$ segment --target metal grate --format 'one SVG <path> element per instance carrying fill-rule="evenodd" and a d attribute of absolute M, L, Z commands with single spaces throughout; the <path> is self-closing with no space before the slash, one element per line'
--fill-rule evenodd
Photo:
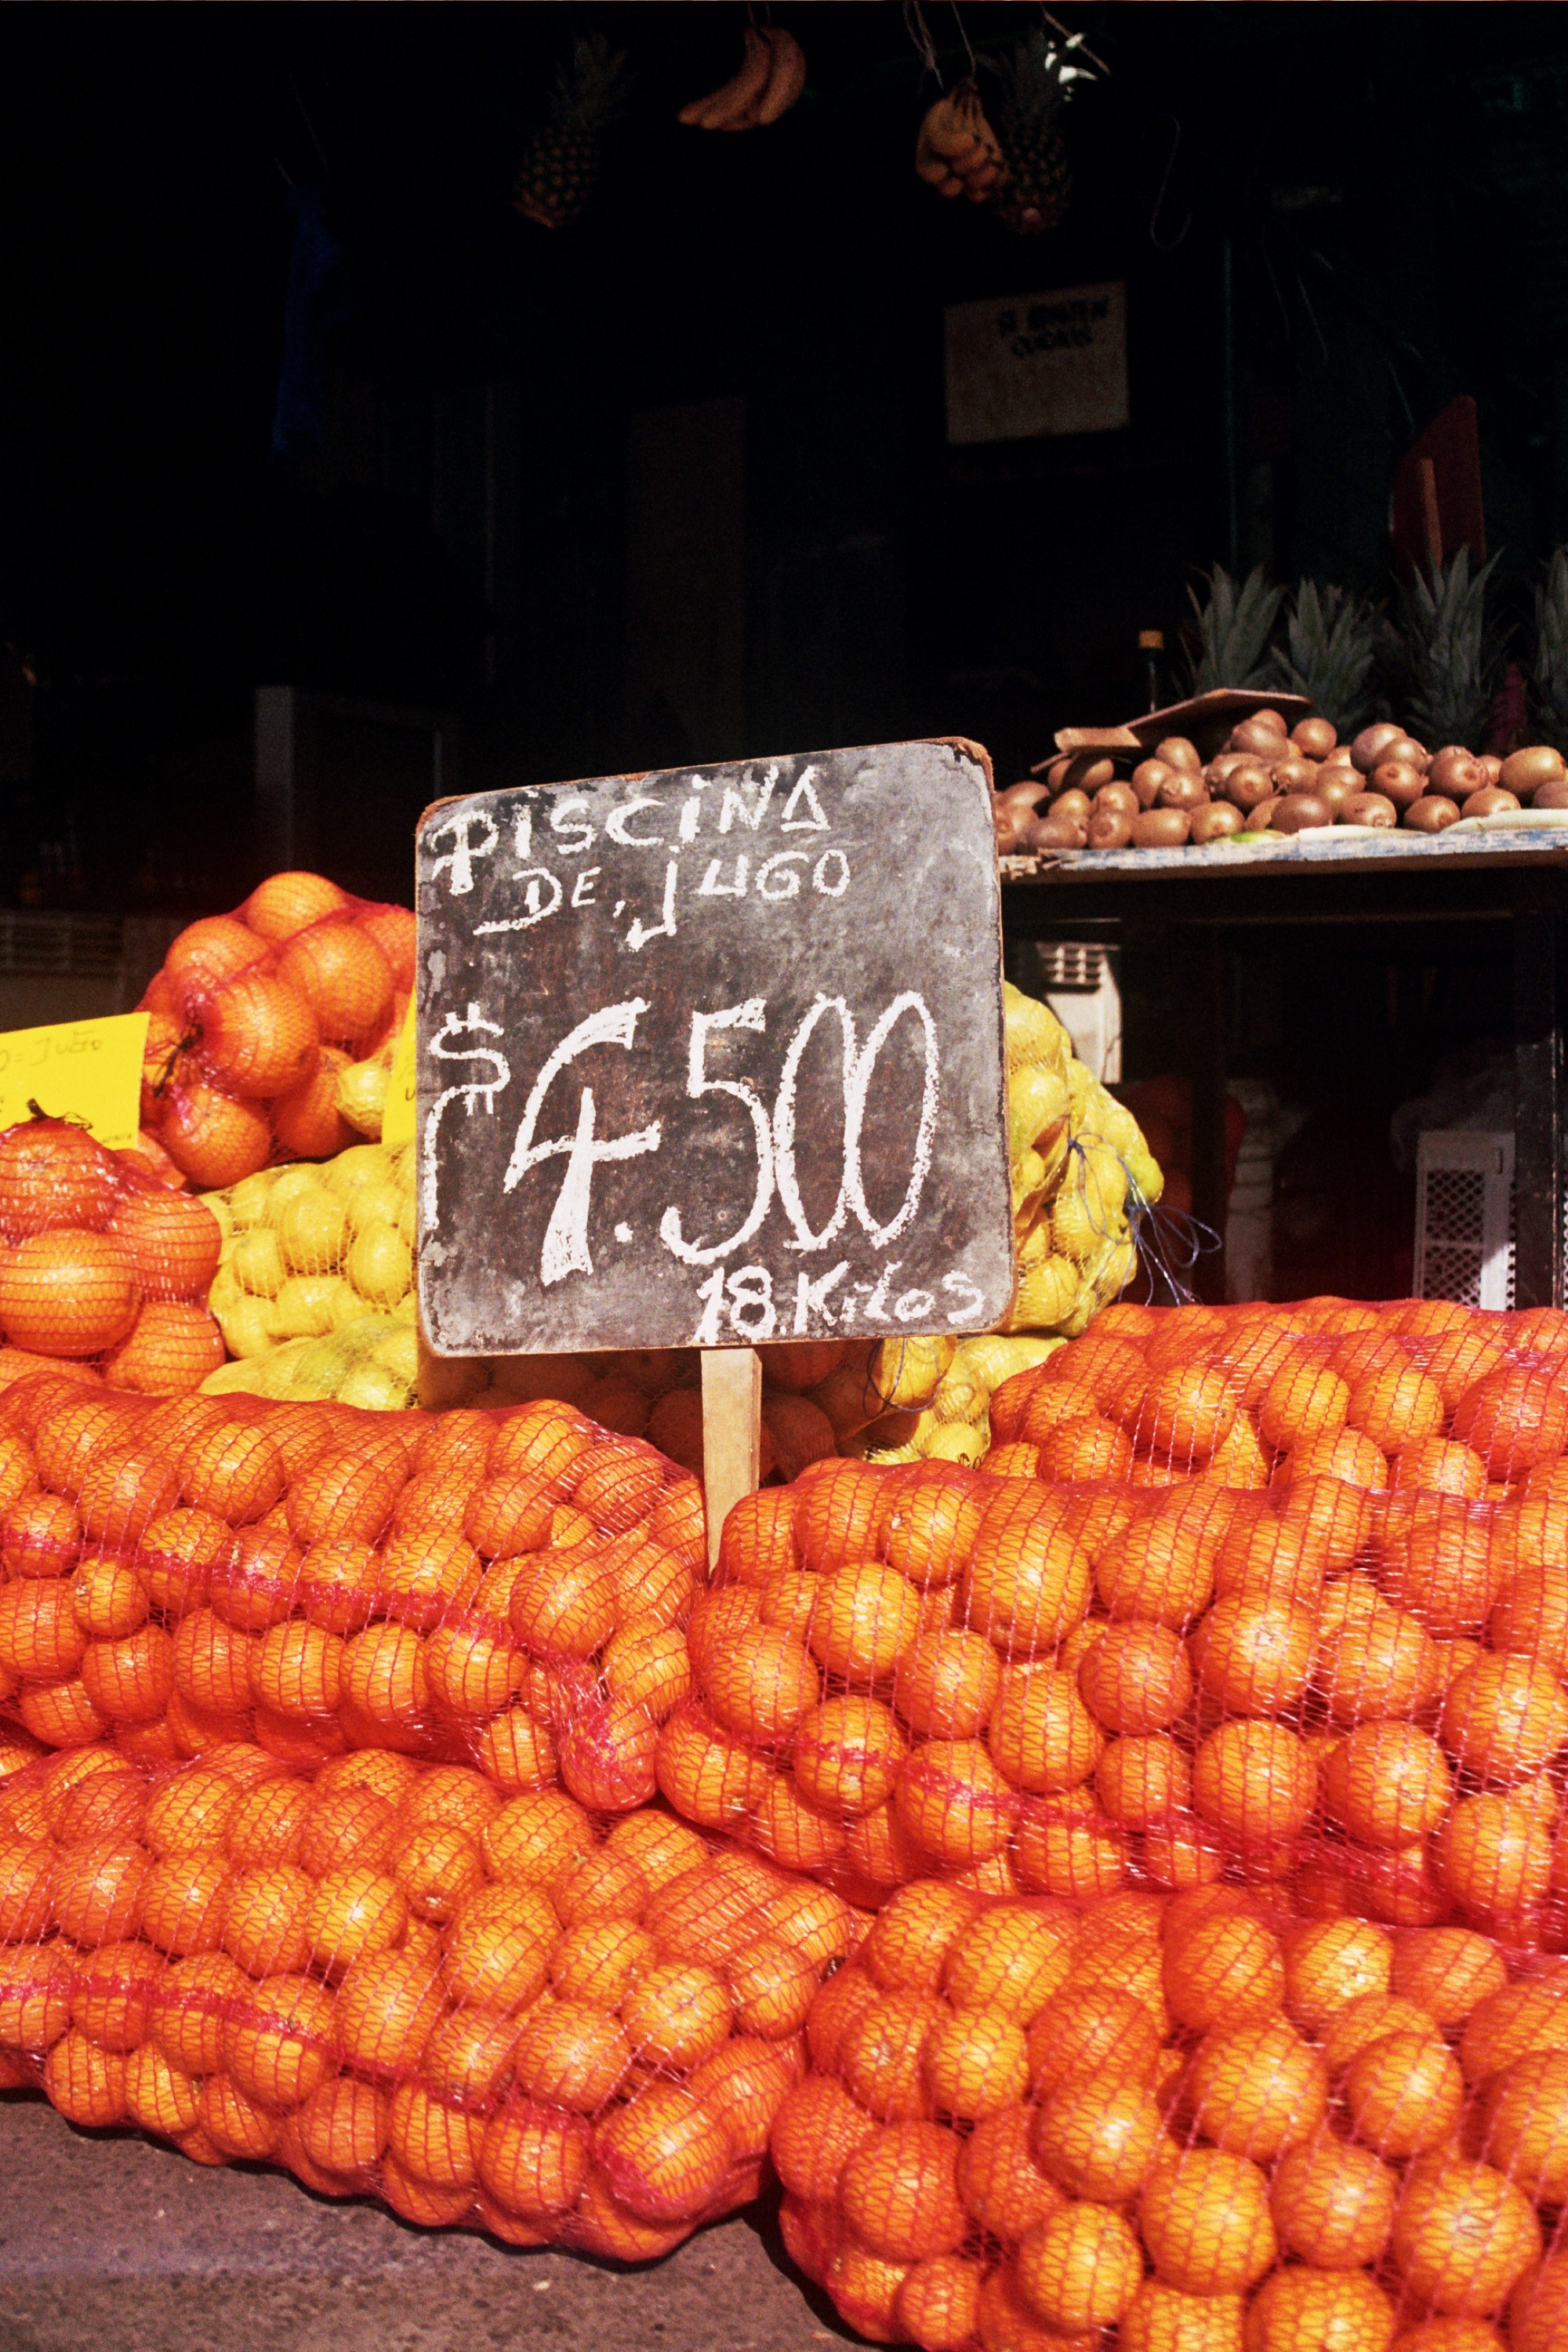
<path fill-rule="evenodd" d="M 1514 1139 L 1510 1133 L 1429 1130 L 1418 1137 L 1413 1289 L 1415 1296 L 1497 1310 L 1513 1305 Z"/>
<path fill-rule="evenodd" d="M 113 978 L 120 973 L 124 955 L 123 925 L 119 918 L 0 909 L 0 975 Z"/>
<path fill-rule="evenodd" d="M 1037 945 L 1042 987 L 1047 991 L 1075 991 L 1098 992 L 1109 969 L 1109 956 L 1104 947 L 1092 943 L 1070 941 Z"/>

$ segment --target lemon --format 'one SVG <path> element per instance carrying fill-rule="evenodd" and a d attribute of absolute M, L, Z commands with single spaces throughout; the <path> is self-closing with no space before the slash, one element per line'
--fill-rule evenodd
<path fill-rule="evenodd" d="M 412 1384 L 417 1377 L 419 1355 L 416 1334 L 413 1327 L 401 1327 L 375 1343 L 370 1352 L 371 1360 L 386 1368 L 401 1377 L 405 1386 Z"/>
<path fill-rule="evenodd" d="M 339 1402 L 371 1410 L 400 1410 L 410 1402 L 410 1382 L 387 1367 L 366 1358 L 346 1375 L 336 1392 Z"/>
<path fill-rule="evenodd" d="M 290 1339 L 321 1337 L 333 1328 L 340 1299 L 347 1287 L 339 1275 L 291 1275 L 281 1286 L 275 1302 L 283 1337 Z"/>
<path fill-rule="evenodd" d="M 212 1308 L 231 1356 L 243 1359 L 255 1358 L 269 1352 L 283 1335 L 281 1323 L 273 1301 L 245 1297 L 222 1308 Z"/>
<path fill-rule="evenodd" d="M 1087 1264 L 1106 1238 L 1106 1221 L 1075 1186 L 1068 1186 L 1059 1192 L 1050 1213 L 1050 1230 L 1055 1251 L 1059 1257 L 1068 1257 L 1080 1265 Z"/>
<path fill-rule="evenodd" d="M 384 1179 L 390 1173 L 391 1154 L 377 1142 L 349 1147 L 323 1165 L 321 1176 L 328 1188 L 340 1198 L 345 1200 L 363 1184 Z"/>
<path fill-rule="evenodd" d="M 924 1405 L 934 1393 L 957 1349 L 952 1339 L 925 1338 L 879 1342 L 871 1360 L 869 1377 L 874 1397 L 880 1399 L 885 1406 L 909 1408 Z"/>
<path fill-rule="evenodd" d="M 1005 1051 L 1009 1069 L 1032 1063 L 1060 1060 L 1067 1042 L 1067 1032 L 1049 1007 L 1006 982 L 1004 992 Z"/>
<path fill-rule="evenodd" d="M 357 1131 L 375 1140 L 380 1137 L 390 1078 L 390 1069 L 375 1059 L 352 1065 L 341 1073 L 334 1099 L 338 1112 Z"/>
<path fill-rule="evenodd" d="M 388 1176 L 367 1182 L 348 1197 L 345 1205 L 349 1233 L 356 1238 L 370 1226 L 384 1224 L 396 1231 L 406 1198 L 394 1179 Z"/>
<path fill-rule="evenodd" d="M 977 1465 L 990 1447 L 989 1429 L 967 1423 L 934 1423 L 918 1444 L 922 1458 L 959 1463 L 971 1467 Z"/>
<path fill-rule="evenodd" d="M 237 1235 L 229 1265 L 233 1280 L 245 1293 L 275 1299 L 288 1274 L 277 1232 L 267 1226 L 256 1226 Z"/>
<path fill-rule="evenodd" d="M 1008 1080 L 1008 1109 L 1010 1157 L 1016 1160 L 1040 1138 L 1053 1133 L 1068 1113 L 1070 1099 L 1070 1071 L 1066 1080 L 1053 1069 L 1036 1063 L 1010 1073 Z"/>
<path fill-rule="evenodd" d="M 231 1243 L 237 1229 L 235 1218 L 228 1199 L 220 1192 L 199 1196 L 218 1224 L 226 1245 Z"/>
<path fill-rule="evenodd" d="M 265 1222 L 275 1229 L 281 1213 L 291 1201 L 322 1190 L 321 1173 L 316 1166 L 295 1163 L 278 1171 L 268 1200 Z"/>
<path fill-rule="evenodd" d="M 1068 1259 L 1054 1255 L 1042 1266 L 1030 1272 L 1020 1282 L 1010 1320 L 1015 1327 L 1049 1328 L 1058 1324 L 1070 1311 L 1077 1298 L 1079 1278 L 1078 1270 Z"/>
<path fill-rule="evenodd" d="M 275 1218 L 275 1233 L 284 1263 L 291 1274 L 319 1275 L 332 1272 L 341 1265 L 348 1239 L 348 1221 L 343 1205 L 322 1185 L 289 1199 Z"/>
<path fill-rule="evenodd" d="M 364 1226 L 356 1235 L 349 1250 L 346 1264 L 347 1276 L 361 1297 L 374 1305 L 391 1307 L 409 1291 L 412 1279 L 412 1254 L 394 1223 L 377 1222 Z"/>
<path fill-rule="evenodd" d="M 265 1219 L 275 1174 L 274 1171 L 262 1171 L 240 1180 L 228 1191 L 227 1202 L 236 1228 L 243 1229 L 260 1223 Z"/>

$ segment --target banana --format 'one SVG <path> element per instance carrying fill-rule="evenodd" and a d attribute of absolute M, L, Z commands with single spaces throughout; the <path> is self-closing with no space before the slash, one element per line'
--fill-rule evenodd
<path fill-rule="evenodd" d="M 797 101 L 804 90 L 806 75 L 806 62 L 801 46 L 788 31 L 772 27 L 765 36 L 773 47 L 774 63 L 765 89 L 756 107 L 755 121 L 762 127 L 775 121 Z"/>
<path fill-rule="evenodd" d="M 716 91 L 681 109 L 678 120 L 685 125 L 708 129 L 740 128 L 766 89 L 773 68 L 773 48 L 756 28 L 748 25 L 744 33 L 744 59 L 737 73 Z"/>

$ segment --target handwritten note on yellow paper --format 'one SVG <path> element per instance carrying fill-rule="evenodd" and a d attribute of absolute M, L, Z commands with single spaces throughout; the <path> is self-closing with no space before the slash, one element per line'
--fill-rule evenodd
<path fill-rule="evenodd" d="M 82 1124 L 100 1143 L 115 1149 L 133 1145 L 141 1124 L 138 1107 L 150 1014 L 139 1012 L 0 1034 L 0 1129 L 26 1119 L 37 1112 Z"/>
<path fill-rule="evenodd" d="M 411 996 L 395 1052 L 383 1120 L 382 1142 L 391 1147 L 413 1141 L 416 1134 L 416 1041 L 414 1000 Z"/>

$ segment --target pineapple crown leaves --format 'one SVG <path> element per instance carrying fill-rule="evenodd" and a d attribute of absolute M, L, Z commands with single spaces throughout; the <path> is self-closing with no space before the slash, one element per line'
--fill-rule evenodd
<path fill-rule="evenodd" d="M 570 61 L 558 70 L 547 122 L 530 138 L 513 187 L 513 206 L 525 216 L 552 230 L 563 227 L 581 211 L 596 180 L 603 133 L 625 112 L 632 79 L 625 53 L 612 50 L 603 34 L 592 33 L 574 40 Z"/>
<path fill-rule="evenodd" d="M 1372 680 L 1376 653 L 1376 609 L 1371 601 L 1335 584 L 1321 588 L 1312 580 L 1302 580 L 1288 601 L 1284 643 L 1274 647 L 1268 682 L 1309 698 L 1315 711 L 1332 721 L 1344 738 L 1366 723 L 1373 706 Z"/>
<path fill-rule="evenodd" d="M 1429 575 L 1418 570 L 1411 583 L 1398 591 L 1389 645 L 1391 664 L 1404 703 L 1405 720 L 1417 739 L 1431 744 L 1457 743 L 1477 749 L 1486 731 L 1501 667 L 1504 640 L 1487 612 L 1487 590 L 1499 558 L 1494 556 L 1472 574 L 1468 548 L 1461 548 L 1450 562 Z"/>
<path fill-rule="evenodd" d="M 595 32 L 574 38 L 570 64 L 559 68 L 552 98 L 550 118 L 552 127 L 599 131 L 622 117 L 626 110 L 634 77 L 626 52 L 613 50 L 603 33 Z"/>
<path fill-rule="evenodd" d="M 1535 633 L 1529 684 L 1531 719 L 1536 737 L 1561 751 L 1568 751 L 1568 548 L 1559 547 L 1552 554 L 1534 593 Z"/>
<path fill-rule="evenodd" d="M 1268 582 L 1258 565 L 1239 583 L 1218 563 L 1206 577 L 1210 594 L 1205 604 L 1194 588 L 1188 587 L 1194 620 L 1185 630 L 1193 692 L 1199 693 L 1221 687 L 1242 688 L 1270 684 L 1268 652 L 1285 592 Z"/>

